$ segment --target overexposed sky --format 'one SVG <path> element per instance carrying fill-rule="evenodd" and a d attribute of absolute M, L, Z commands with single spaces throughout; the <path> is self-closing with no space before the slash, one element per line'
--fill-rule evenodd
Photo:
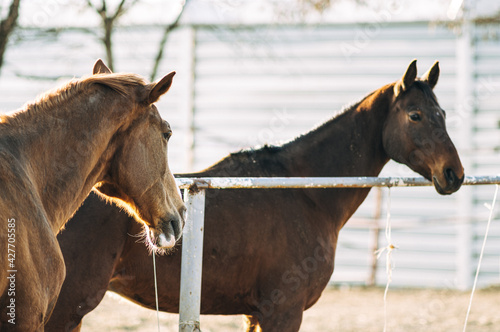
<path fill-rule="evenodd" d="M 88 7 L 87 1 L 77 0 L 21 0 L 21 14 L 19 18 L 20 25 L 25 26 L 50 27 L 88 27 L 100 25 L 101 20 L 97 13 Z M 134 5 L 120 20 L 123 24 L 167 24 L 175 19 L 184 1 L 182 0 L 169 0 L 165 1 L 155 0 L 139 0 Z M 114 12 L 117 6 L 120 1 L 114 0 L 107 0 L 108 8 L 108 12 Z M 96 7 L 100 8 L 101 1 L 92 0 Z M 128 0 L 129 3 L 134 1 Z"/>
<path fill-rule="evenodd" d="M 462 0 L 386 0 L 370 1 L 342 0 L 332 0 L 332 6 L 323 13 L 308 9 L 298 0 L 189 0 L 182 22 L 187 23 L 210 24 L 224 23 L 229 24 L 241 24 L 264 23 L 272 24 L 287 23 L 331 23 L 377 21 L 385 20 L 396 21 L 445 20 L 449 19 L 447 13 L 453 3 L 460 3 Z M 51 27 L 66 27 L 73 26 L 88 27 L 100 25 L 100 19 L 96 12 L 88 8 L 86 1 L 78 0 L 22 0 L 21 5 L 20 25 L 24 26 Z M 173 21 L 183 5 L 184 0 L 138 0 L 135 4 L 120 20 L 120 24 L 163 25 Z M 494 0 L 466 0 L 482 15 L 493 13 L 500 10 L 500 1 Z M 107 0 L 108 9 L 114 10 L 120 0 Z M 0 0 L 2 5 L 2 13 L 6 12 L 10 0 Z M 96 6 L 100 6 L 102 0 L 91 0 Z"/>

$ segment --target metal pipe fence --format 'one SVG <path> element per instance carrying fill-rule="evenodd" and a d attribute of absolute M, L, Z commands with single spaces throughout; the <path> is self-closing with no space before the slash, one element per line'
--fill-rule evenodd
<path fill-rule="evenodd" d="M 184 198 L 187 206 L 187 218 L 183 236 L 179 314 L 179 332 L 191 332 L 200 331 L 200 312 L 203 244 L 205 200 L 205 189 L 253 189 L 260 188 L 275 189 L 298 188 L 356 188 L 432 186 L 431 182 L 421 177 L 316 177 L 308 178 L 294 177 L 290 178 L 282 177 L 266 177 L 258 178 L 244 177 L 240 178 L 234 177 L 223 178 L 213 177 L 205 178 L 176 178 L 178 187 L 185 190 Z M 500 184 L 500 176 L 469 176 L 464 179 L 463 185 L 485 185 Z"/>
<path fill-rule="evenodd" d="M 431 182 L 422 177 L 223 177 L 208 177 L 204 178 L 177 178 L 176 181 L 180 189 L 190 189 L 193 185 L 201 189 L 241 189 L 264 188 L 274 189 L 293 188 L 357 188 L 380 187 L 401 187 L 424 186 L 432 186 Z M 466 176 L 463 185 L 483 185 L 500 184 L 500 176 Z"/>

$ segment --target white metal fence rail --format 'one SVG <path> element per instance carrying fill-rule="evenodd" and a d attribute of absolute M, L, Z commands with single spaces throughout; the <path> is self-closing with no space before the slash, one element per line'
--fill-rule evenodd
<path fill-rule="evenodd" d="M 262 188 L 273 189 L 296 188 L 355 188 L 428 186 L 433 184 L 422 177 L 335 177 L 327 178 L 323 177 L 309 178 L 261 178 L 176 178 L 177 186 L 186 191 L 184 196 L 187 207 L 187 220 L 183 235 L 179 313 L 179 332 L 191 332 L 200 331 L 200 314 L 204 224 L 205 194 L 205 189 L 249 189 Z M 474 176 L 464 178 L 464 185 L 477 185 L 500 184 L 500 176 Z"/>

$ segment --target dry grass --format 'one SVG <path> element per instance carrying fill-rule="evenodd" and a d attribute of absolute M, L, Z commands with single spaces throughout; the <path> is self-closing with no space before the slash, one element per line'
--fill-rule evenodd
<path fill-rule="evenodd" d="M 464 292 L 449 290 L 410 289 L 390 289 L 388 296 L 387 332 L 442 331 L 462 331 L 471 292 Z M 383 330 L 384 318 L 383 288 L 327 288 L 319 302 L 305 313 L 300 332 L 316 331 L 360 331 L 367 332 Z M 100 306 L 85 318 L 82 331 L 132 331 L 136 332 L 157 331 L 156 312 L 142 308 L 108 292 Z M 467 331 L 495 332 L 500 330 L 500 287 L 478 290 L 475 294 Z M 201 327 L 204 332 L 223 332 L 242 331 L 242 316 L 201 316 Z M 161 332 L 178 332 L 178 315 L 164 313 L 160 313 Z"/>

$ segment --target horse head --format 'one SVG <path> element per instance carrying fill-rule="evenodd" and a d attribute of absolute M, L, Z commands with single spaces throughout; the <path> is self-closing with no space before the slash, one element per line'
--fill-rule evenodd
<path fill-rule="evenodd" d="M 181 236 L 184 222 L 185 207 L 178 188 L 168 165 L 167 148 L 172 131 L 168 122 L 162 119 L 154 103 L 165 93 L 169 90 L 175 71 L 163 77 L 159 82 L 135 87 L 136 91 L 132 93 L 136 115 L 114 139 L 118 147 L 107 174 L 104 180 L 95 186 L 98 191 L 110 197 L 117 198 L 126 204 L 118 203 L 124 207 L 145 225 L 147 242 L 154 250 L 171 248 Z M 94 66 L 93 75 L 112 73 L 99 59 Z"/>
<path fill-rule="evenodd" d="M 406 165 L 432 182 L 437 192 L 444 195 L 453 193 L 459 189 L 464 179 L 464 171 L 456 149 L 447 132 L 445 123 L 446 113 L 440 106 L 433 91 L 438 80 L 440 71 L 438 62 L 434 63 L 432 67 L 419 79 L 417 78 L 416 59 L 409 66 L 402 78 L 393 84 L 394 97 L 391 103 L 388 116 L 383 128 L 383 145 L 388 157 Z"/>

